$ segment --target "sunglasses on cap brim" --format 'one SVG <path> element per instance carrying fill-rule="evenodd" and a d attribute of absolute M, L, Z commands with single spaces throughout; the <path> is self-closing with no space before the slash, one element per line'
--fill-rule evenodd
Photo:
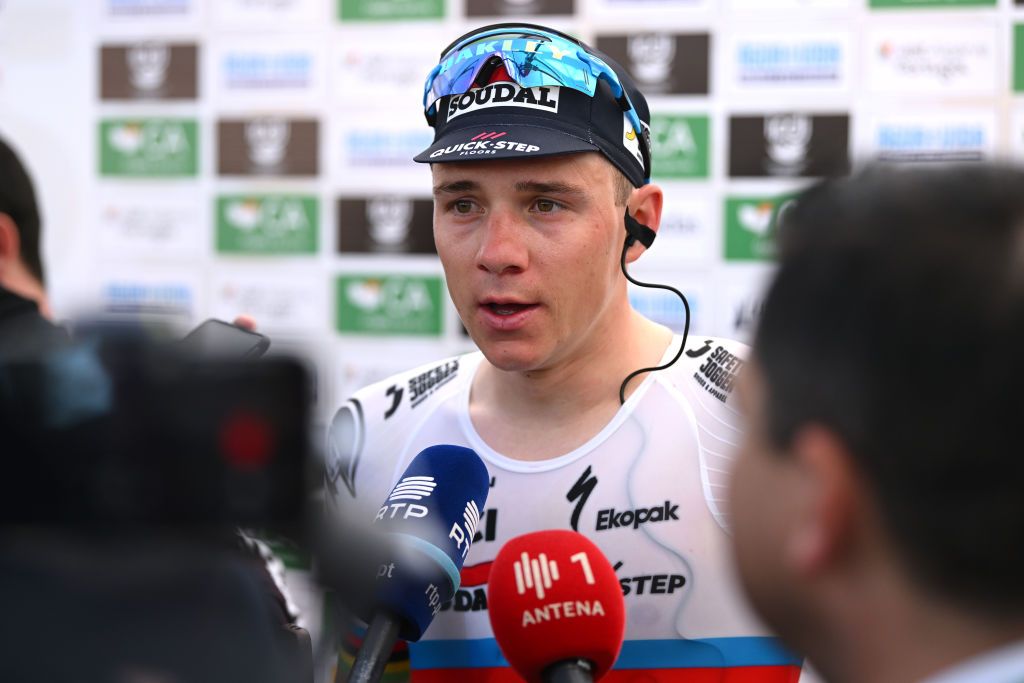
<path fill-rule="evenodd" d="M 645 142 L 641 145 L 645 169 L 651 168 L 645 128 L 617 74 L 603 59 L 590 53 L 579 41 L 558 31 L 529 24 L 506 23 L 485 27 L 468 33 L 451 43 L 443 52 L 439 64 L 431 70 L 424 85 L 423 104 L 428 123 L 433 127 L 437 117 L 436 103 L 444 96 L 465 94 L 481 81 L 485 82 L 498 66 L 503 66 L 511 79 L 522 87 L 555 86 L 570 88 L 594 97 L 599 80 L 604 80 L 639 138 Z"/>

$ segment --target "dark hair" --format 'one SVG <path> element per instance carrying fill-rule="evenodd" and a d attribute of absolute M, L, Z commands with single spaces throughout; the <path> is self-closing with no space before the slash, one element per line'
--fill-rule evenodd
<path fill-rule="evenodd" d="M 16 153 L 10 146 L 0 139 L 0 212 L 9 215 L 17 227 L 21 246 L 21 258 L 30 273 L 38 279 L 41 284 L 45 282 L 40 243 L 41 235 L 41 218 L 30 176 Z"/>
<path fill-rule="evenodd" d="M 849 179 L 824 182 L 803 194 L 782 218 L 779 233 L 780 267 L 765 300 L 753 350 L 765 376 L 769 434 L 777 447 L 787 446 L 800 427 L 814 422 L 830 429 L 847 445 L 874 496 L 908 573 L 933 593 L 992 614 L 1019 614 L 1024 607 L 1024 300 L 1024 171 L 1008 167 L 977 166 L 922 170 L 872 168 Z"/>

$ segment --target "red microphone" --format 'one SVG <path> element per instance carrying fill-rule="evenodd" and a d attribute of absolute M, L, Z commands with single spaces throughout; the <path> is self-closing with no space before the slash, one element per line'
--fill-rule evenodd
<path fill-rule="evenodd" d="M 608 672 L 618 656 L 624 638 L 625 606 L 620 584 L 612 566 L 594 543 L 579 533 L 566 530 L 549 530 L 522 535 L 512 539 L 500 550 L 491 567 L 487 597 L 490 621 L 498 644 L 513 668 L 527 681 L 534 683 L 583 683 L 598 680 Z"/>

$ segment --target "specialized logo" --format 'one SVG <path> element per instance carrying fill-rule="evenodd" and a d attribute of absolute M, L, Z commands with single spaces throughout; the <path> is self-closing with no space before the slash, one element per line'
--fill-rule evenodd
<path fill-rule="evenodd" d="M 596 486 L 598 482 L 597 476 L 591 476 L 591 468 L 589 465 L 565 496 L 570 503 L 579 499 L 572 513 L 570 522 L 571 526 L 574 531 L 579 531 L 578 527 L 579 517 L 586 502 Z"/>
<path fill-rule="evenodd" d="M 700 386 L 720 401 L 726 402 L 744 362 L 740 357 L 719 346 L 693 376 Z"/>
<path fill-rule="evenodd" d="M 499 82 L 480 88 L 474 89 L 460 96 L 453 96 L 449 99 L 447 120 L 449 121 L 465 113 L 493 107 L 516 107 L 533 109 L 558 113 L 560 86 L 540 86 L 525 88 L 510 82 Z"/>
<path fill-rule="evenodd" d="M 386 396 L 392 397 L 392 404 L 384 414 L 384 419 L 387 420 L 396 412 L 401 402 L 404 392 L 404 390 L 396 385 L 391 385 L 386 392 Z"/>
<path fill-rule="evenodd" d="M 636 529 L 643 524 L 679 520 L 677 512 L 679 505 L 666 500 L 662 506 L 647 508 L 638 508 L 634 510 L 618 511 L 613 508 L 598 511 L 596 531 L 601 531 L 619 528 L 629 528 Z"/>
<path fill-rule="evenodd" d="M 393 490 L 391 495 L 388 500 L 390 501 L 401 500 L 422 500 L 430 496 L 437 485 L 435 479 L 430 476 L 408 476 L 403 479 Z"/>

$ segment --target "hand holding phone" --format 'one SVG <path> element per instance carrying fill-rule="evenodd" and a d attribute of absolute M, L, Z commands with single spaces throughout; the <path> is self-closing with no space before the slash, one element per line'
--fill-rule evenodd
<path fill-rule="evenodd" d="M 193 353 L 204 357 L 241 358 L 256 358 L 262 356 L 270 346 L 270 339 L 265 335 L 216 319 L 211 318 L 205 321 L 187 335 L 181 341 L 182 347 Z"/>

